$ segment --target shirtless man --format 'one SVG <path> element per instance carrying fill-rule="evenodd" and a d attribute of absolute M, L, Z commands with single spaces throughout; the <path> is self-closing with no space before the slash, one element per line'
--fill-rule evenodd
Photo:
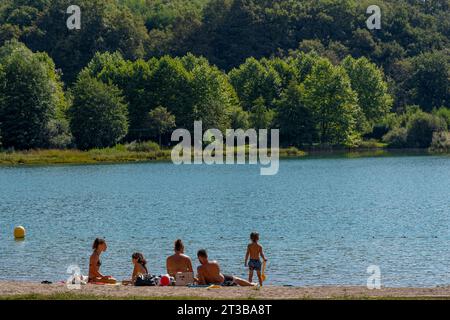
<path fill-rule="evenodd" d="M 190 258 L 184 254 L 184 245 L 181 240 L 176 240 L 174 247 L 175 254 L 167 258 L 166 263 L 167 272 L 170 276 L 175 277 L 177 273 L 193 272 L 192 262 Z"/>
<path fill-rule="evenodd" d="M 199 260 L 202 265 L 197 268 L 198 274 L 198 285 L 213 285 L 232 286 L 236 285 L 243 286 L 254 286 L 254 284 L 239 278 L 232 276 L 228 275 L 224 275 L 221 273 L 219 264 L 215 261 L 210 262 L 208 259 L 208 255 L 206 250 L 201 249 L 203 250 L 199 250 L 197 255 Z"/>

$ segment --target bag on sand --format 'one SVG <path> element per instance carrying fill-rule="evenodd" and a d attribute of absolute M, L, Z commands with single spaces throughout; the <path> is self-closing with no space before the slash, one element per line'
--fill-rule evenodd
<path fill-rule="evenodd" d="M 192 272 L 180 272 L 175 275 L 175 286 L 185 286 L 192 285 L 194 282 L 194 273 Z"/>
<path fill-rule="evenodd" d="M 136 286 L 158 286 L 159 282 L 159 278 L 155 276 L 151 275 L 140 275 L 136 278 L 135 285 Z"/>

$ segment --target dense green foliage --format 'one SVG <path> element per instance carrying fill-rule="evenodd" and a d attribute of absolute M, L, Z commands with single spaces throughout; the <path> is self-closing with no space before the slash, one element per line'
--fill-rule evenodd
<path fill-rule="evenodd" d="M 387 119 L 389 130 L 390 130 L 383 138 L 391 147 L 400 148 L 406 147 L 413 148 L 429 148 L 432 144 L 434 135 L 446 134 L 448 129 L 446 119 L 443 117 L 439 116 L 437 111 L 433 114 L 426 113 L 420 110 L 419 106 L 414 106 L 407 109 L 405 113 L 398 116 L 390 115 L 390 119 Z M 445 109 L 440 109 L 441 111 Z"/>
<path fill-rule="evenodd" d="M 372 1 L 344 0 L 2 0 L 0 6 L 0 51 L 0 127 L 2 147 L 19 149 L 75 146 L 82 148 L 110 146 L 122 140 L 127 141 L 157 139 L 167 142 L 170 128 L 175 126 L 191 129 L 195 120 L 202 120 L 205 128 L 280 128 L 282 146 L 333 145 L 357 146 L 364 138 L 383 139 L 393 147 L 429 147 L 435 135 L 442 140 L 450 125 L 450 0 L 421 1 L 411 0 L 378 0 L 382 12 L 382 29 L 369 31 L 366 26 L 366 10 Z M 77 4 L 82 10 L 81 30 L 67 30 L 67 6 Z"/>
<path fill-rule="evenodd" d="M 175 117 L 165 108 L 160 106 L 156 108 L 149 112 L 149 126 L 154 132 L 154 134 L 157 134 L 159 139 L 159 145 L 163 144 L 162 143 L 162 135 L 168 132 L 172 129 L 176 127 Z"/>
<path fill-rule="evenodd" d="M 433 152 L 437 152 L 448 153 L 450 152 L 450 132 L 437 132 L 435 133 L 434 133 L 432 142 L 430 148 Z"/>
<path fill-rule="evenodd" d="M 433 112 L 434 116 L 435 115 L 445 120 L 445 121 L 447 125 L 447 129 L 450 130 L 450 108 L 446 108 L 442 107 L 438 109 L 435 109 Z"/>
<path fill-rule="evenodd" d="M 69 114 L 72 132 L 74 136 L 76 145 L 81 149 L 88 149 L 96 147 L 109 147 L 118 143 L 127 133 L 128 128 L 127 111 L 127 105 L 123 100 L 120 90 L 113 85 L 109 85 L 89 76 L 88 74 L 82 74 L 78 79 L 72 91 L 74 97 L 73 104 L 69 110 Z"/>
<path fill-rule="evenodd" d="M 0 6 L 0 39 L 6 40 L 12 37 L 18 38 L 34 51 L 46 51 L 53 59 L 57 67 L 62 69 L 64 80 L 69 81 L 74 81 L 78 72 L 88 63 L 97 51 L 120 51 L 126 58 L 135 59 L 144 56 L 148 38 L 147 30 L 138 16 L 133 16 L 127 8 L 118 6 L 114 0 L 4 0 Z M 81 30 L 69 31 L 66 25 L 66 21 L 70 15 L 66 13 L 67 8 L 74 4 L 80 6 L 82 14 L 82 25 Z"/>
<path fill-rule="evenodd" d="M 428 148 L 431 144 L 433 137 L 434 133 L 442 131 L 446 128 L 446 123 L 440 118 L 430 114 L 424 113 L 419 112 L 413 116 L 408 125 L 408 129 L 407 142 L 410 147 L 419 148 Z"/>
<path fill-rule="evenodd" d="M 190 55 L 180 58 L 173 58 L 166 56 L 159 59 L 153 58 L 148 61 L 138 60 L 134 62 L 124 60 L 119 53 L 112 54 L 107 53 L 103 54 L 97 54 L 84 71 L 105 83 L 111 83 L 117 85 L 123 92 L 129 103 L 130 124 L 128 140 L 143 140 L 155 137 L 153 130 L 148 125 L 148 113 L 157 107 L 164 106 L 175 118 L 176 126 L 191 129 L 195 120 L 202 120 L 205 127 L 225 129 L 230 126 L 230 114 L 238 108 L 238 98 L 226 75 L 215 67 L 210 65 L 206 59 Z"/>
<path fill-rule="evenodd" d="M 57 141 L 71 140 L 67 133 L 67 124 L 64 119 L 64 113 L 67 105 L 59 78 L 55 71 L 54 65 L 50 58 L 44 53 L 33 54 L 30 50 L 23 45 L 16 42 L 12 42 L 0 48 L 0 129 L 2 133 L 2 144 L 4 148 L 13 147 L 22 149 L 59 146 Z"/>
<path fill-rule="evenodd" d="M 314 123 L 316 124 L 316 130 L 319 143 L 352 145 L 357 136 L 356 126 L 360 112 L 360 108 L 357 104 L 357 94 L 352 90 L 350 80 L 343 67 L 335 67 L 327 60 L 321 59 L 312 69 L 310 73 L 301 85 L 300 89 L 302 93 L 301 101 L 311 110 Z"/>
<path fill-rule="evenodd" d="M 383 73 L 365 58 L 358 59 L 356 60 L 349 55 L 343 62 L 343 65 L 350 79 L 352 88 L 357 93 L 359 104 L 363 113 L 359 124 L 361 130 L 369 132 L 372 131 L 372 127 L 382 119 L 384 115 L 391 111 L 392 104 L 392 99 L 388 92 L 388 87 L 383 78 Z"/>

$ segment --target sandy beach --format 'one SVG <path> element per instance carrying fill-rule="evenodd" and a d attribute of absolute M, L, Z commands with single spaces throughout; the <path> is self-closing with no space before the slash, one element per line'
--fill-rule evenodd
<path fill-rule="evenodd" d="M 379 299 L 383 298 L 392 299 L 398 298 L 415 299 L 426 299 L 430 298 L 443 299 L 450 299 L 450 287 L 422 288 L 383 288 L 379 290 L 369 290 L 364 287 L 341 287 L 337 286 L 323 287 L 285 287 L 269 286 L 261 288 L 243 288 L 239 287 L 215 289 L 199 288 L 163 287 L 151 287 L 111 286 L 84 285 L 78 290 L 69 290 L 65 284 L 44 284 L 28 282 L 2 281 L 0 285 L 0 298 L 8 298 L 32 296 L 44 297 L 48 296 L 53 297 L 64 296 L 69 297 L 73 295 L 79 298 L 84 296 L 88 299 L 104 298 L 119 299 L 127 298 L 146 299 L 178 299 L 182 298 L 201 299 Z"/>

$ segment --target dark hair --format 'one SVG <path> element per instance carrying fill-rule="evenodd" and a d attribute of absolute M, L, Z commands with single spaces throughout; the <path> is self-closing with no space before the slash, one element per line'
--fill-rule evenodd
<path fill-rule="evenodd" d="M 174 250 L 177 252 L 179 252 L 183 250 L 184 249 L 184 245 L 182 241 L 182 240 L 179 239 L 175 241 L 174 246 Z"/>
<path fill-rule="evenodd" d="M 202 249 L 198 251 L 197 256 L 199 257 L 208 258 L 208 255 L 206 250 L 204 249 Z"/>
<path fill-rule="evenodd" d="M 133 253 L 132 258 L 138 260 L 138 263 L 142 265 L 148 274 L 148 270 L 146 266 L 147 264 L 147 262 L 142 253 L 141 253 L 135 252 L 137 253 Z"/>
<path fill-rule="evenodd" d="M 259 233 L 255 232 L 253 232 L 250 234 L 250 238 L 253 242 L 257 242 L 259 239 Z"/>
<path fill-rule="evenodd" d="M 104 239 L 100 238 L 96 238 L 92 246 L 93 251 L 94 250 L 97 250 L 99 246 L 99 245 L 104 244 L 107 242 Z"/>

